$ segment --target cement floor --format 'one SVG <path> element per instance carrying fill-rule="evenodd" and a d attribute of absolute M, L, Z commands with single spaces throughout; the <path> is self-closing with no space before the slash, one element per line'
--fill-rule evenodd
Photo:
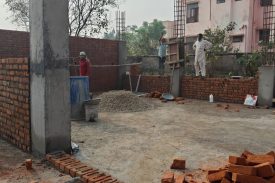
<path fill-rule="evenodd" d="M 275 115 L 272 115 L 272 110 L 262 109 L 249 109 L 241 105 L 236 105 L 230 104 L 229 110 L 219 107 L 215 104 L 210 104 L 204 101 L 189 100 L 183 105 L 178 105 L 174 103 L 163 104 L 156 100 L 152 100 L 156 105 L 156 109 L 144 112 L 134 113 L 100 113 L 100 119 L 97 123 L 77 122 L 72 122 L 72 140 L 80 145 L 81 150 L 77 156 L 84 162 L 92 166 L 107 172 L 127 183 L 159 183 L 161 176 L 164 171 L 168 170 L 174 157 L 181 157 L 186 159 L 188 171 L 192 171 L 201 168 L 205 169 L 220 166 L 227 159 L 229 155 L 238 155 L 245 149 L 258 153 L 266 152 L 271 150 L 275 150 Z"/>

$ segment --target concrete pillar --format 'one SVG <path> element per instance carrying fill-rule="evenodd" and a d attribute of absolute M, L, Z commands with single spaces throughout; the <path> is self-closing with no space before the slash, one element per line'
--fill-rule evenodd
<path fill-rule="evenodd" d="M 181 96 L 181 89 L 182 79 L 183 73 L 183 69 L 181 66 L 180 68 L 176 68 L 174 71 L 174 73 L 172 73 L 171 78 L 171 82 L 173 82 L 169 85 L 173 85 L 171 87 L 171 92 L 174 97 L 178 97 Z"/>
<path fill-rule="evenodd" d="M 61 150 L 70 151 L 71 145 L 70 103 L 69 82 L 69 69 L 68 65 L 69 49 L 68 20 L 68 0 L 30 0 L 30 27 L 31 65 L 31 124 L 32 146 L 33 153 L 42 155 L 48 153 Z"/>
<path fill-rule="evenodd" d="M 125 41 L 121 41 L 117 44 L 119 44 L 119 65 L 126 64 L 127 62 L 127 57 L 128 55 L 127 50 L 126 43 Z M 126 66 L 120 66 L 119 69 L 118 74 L 119 72 L 118 81 L 118 89 L 124 89 L 122 88 L 123 86 L 123 76 L 125 75 L 126 71 L 129 71 L 129 65 L 128 67 Z"/>
<path fill-rule="evenodd" d="M 272 101 L 274 97 L 275 99 L 275 66 L 263 66 L 259 68 L 259 78 L 258 101 L 259 105 L 264 106 L 266 105 L 271 107 L 273 105 Z"/>

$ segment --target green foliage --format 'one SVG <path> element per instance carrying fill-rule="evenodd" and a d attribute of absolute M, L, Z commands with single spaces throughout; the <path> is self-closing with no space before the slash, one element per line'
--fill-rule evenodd
<path fill-rule="evenodd" d="M 253 77 L 257 74 L 258 68 L 261 64 L 262 56 L 263 58 L 262 52 L 257 51 L 251 54 L 245 54 L 236 60 L 240 63 L 239 64 L 243 66 L 245 70 L 245 75 L 248 76 Z"/>
<path fill-rule="evenodd" d="M 162 22 L 155 19 L 152 23 L 144 22 L 142 26 L 140 27 L 134 26 L 130 26 L 127 28 L 127 32 L 125 36 L 127 44 L 128 54 L 131 56 L 155 55 L 157 51 L 157 48 L 159 44 L 159 40 L 161 36 L 165 31 L 165 28 Z"/>
<path fill-rule="evenodd" d="M 213 29 L 209 29 L 205 30 L 204 34 L 204 38 L 209 41 L 213 44 L 212 48 L 207 52 L 207 59 L 209 59 L 211 61 L 215 61 L 217 60 L 219 55 L 222 54 L 233 52 L 238 52 L 238 50 L 234 50 L 232 46 L 232 42 L 229 36 L 230 32 L 234 30 L 236 26 L 236 23 L 234 22 L 230 22 L 226 27 L 222 28 L 219 26 Z"/>

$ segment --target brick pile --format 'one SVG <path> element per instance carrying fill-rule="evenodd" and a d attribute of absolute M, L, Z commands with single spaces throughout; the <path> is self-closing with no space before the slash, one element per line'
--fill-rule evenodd
<path fill-rule="evenodd" d="M 244 151 L 240 157 L 233 156 L 229 156 L 229 164 L 225 167 L 218 170 L 214 170 L 208 171 L 208 179 L 210 183 L 214 183 L 218 182 L 225 183 L 235 182 L 242 183 L 275 183 L 275 173 L 274 169 L 275 159 L 275 152 L 272 151 L 266 154 L 257 155 L 252 153 L 248 151 Z"/>
<path fill-rule="evenodd" d="M 28 59 L 24 58 L 15 58 L 13 59 L 0 59 L 0 136 L 15 145 L 21 149 L 25 151 L 30 151 L 31 142 L 30 133 L 30 93 L 29 64 Z"/>
<path fill-rule="evenodd" d="M 46 159 L 58 169 L 66 174 L 70 175 L 73 177 L 80 177 L 82 182 L 85 183 L 123 183 L 109 175 L 100 171 L 99 170 L 86 165 L 77 160 L 70 155 L 66 154 L 62 152 L 57 152 L 59 153 L 54 153 L 46 155 Z"/>
<path fill-rule="evenodd" d="M 216 101 L 234 103 L 244 103 L 245 98 L 247 94 L 257 95 L 258 91 L 258 82 L 257 78 L 241 79 L 237 79 L 215 78 L 206 78 L 202 79 L 198 77 L 185 76 L 182 80 L 182 96 L 187 98 L 204 100 L 208 100 L 210 94 L 214 94 L 214 100 Z"/>
<path fill-rule="evenodd" d="M 266 154 L 255 154 L 246 150 L 239 156 L 229 156 L 228 163 L 226 166 L 216 169 L 209 170 L 206 172 L 206 176 L 209 183 L 270 183 L 275 183 L 275 152 L 273 151 Z M 193 180 L 194 174 L 190 173 L 186 174 L 187 173 L 180 173 L 179 170 L 177 174 L 171 171 L 167 171 L 162 175 L 161 183 L 199 183 L 202 181 Z M 171 164 L 171 169 L 184 170 L 185 168 L 185 160 L 179 158 L 174 160 L 172 166 Z M 202 172 L 200 177 L 205 177 L 205 172 Z M 206 183 L 207 181 L 203 181 L 203 183 Z"/>

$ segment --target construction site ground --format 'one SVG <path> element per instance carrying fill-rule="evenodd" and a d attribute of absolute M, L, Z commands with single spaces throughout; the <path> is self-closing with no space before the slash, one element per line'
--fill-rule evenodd
<path fill-rule="evenodd" d="M 199 174 L 204 170 L 219 167 L 224 164 L 229 155 L 238 155 L 245 149 L 258 153 L 267 152 L 271 150 L 275 150 L 275 115 L 271 114 L 274 109 L 249 109 L 243 105 L 229 104 L 229 109 L 225 109 L 227 104 L 223 104 L 218 107 L 217 104 L 211 104 L 205 101 L 190 100 L 186 100 L 184 105 L 173 102 L 169 103 L 162 103 L 158 100 L 154 99 L 149 99 L 155 105 L 154 109 L 143 112 L 129 113 L 99 113 L 100 118 L 96 123 L 84 122 L 72 122 L 72 140 L 80 146 L 80 152 L 75 156 L 85 163 L 108 173 L 126 183 L 159 183 L 162 175 L 164 171 L 168 170 L 174 158 L 179 157 L 187 160 L 187 168 L 186 172 L 196 172 Z M 30 155 L 21 151 L 4 141 L 0 139 L 0 183 L 28 183 L 33 180 L 42 183 L 61 183 L 72 179 L 71 178 L 57 171 L 41 159 L 37 159 Z M 33 171 L 25 170 L 24 161 L 29 158 L 33 159 Z"/>
<path fill-rule="evenodd" d="M 4 141 L 0 139 L 0 183 L 62 183 L 73 180 L 71 177 L 61 173 L 52 167 L 45 161 L 43 159 L 35 158 L 31 155 L 23 152 L 15 147 Z M 32 159 L 33 163 L 32 164 L 33 170 L 27 170 L 24 164 L 26 159 Z"/>
<path fill-rule="evenodd" d="M 178 157 L 186 159 L 187 163 L 187 168 L 186 172 L 191 172 L 200 169 L 206 169 L 218 167 L 225 163 L 229 155 L 240 155 L 244 148 L 256 153 L 261 153 L 275 150 L 275 115 L 272 114 L 272 109 L 249 109 L 243 105 L 229 104 L 229 109 L 225 109 L 227 103 L 220 106 L 203 101 L 191 100 L 186 100 L 184 105 L 179 105 L 174 102 L 168 103 L 162 103 L 158 100 L 154 99 L 150 99 L 155 105 L 155 109 L 144 112 L 128 113 L 100 113 L 98 122 L 94 123 L 82 122 L 72 122 L 72 140 L 80 145 L 80 151 L 77 155 L 77 158 L 92 166 L 109 173 L 115 177 L 126 183 L 159 183 L 162 175 L 164 171 L 168 170 L 174 158 Z"/>

